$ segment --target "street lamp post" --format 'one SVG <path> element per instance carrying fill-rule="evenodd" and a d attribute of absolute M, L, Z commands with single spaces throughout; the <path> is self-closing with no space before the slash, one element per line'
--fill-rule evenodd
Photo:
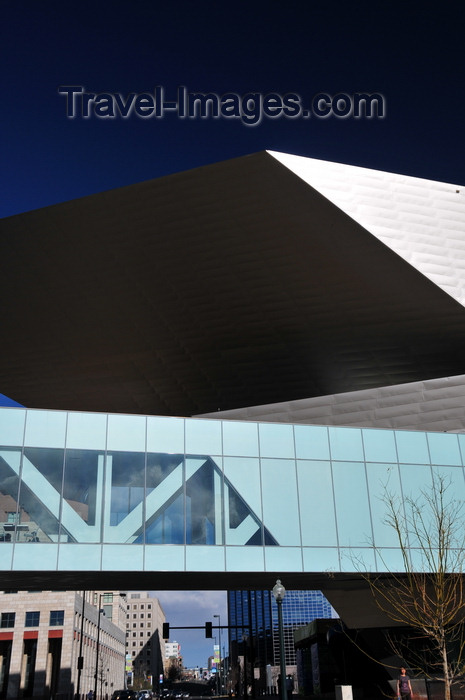
<path fill-rule="evenodd" d="M 218 619 L 219 641 L 219 663 L 217 672 L 218 676 L 218 694 L 221 694 L 222 687 L 221 682 L 221 624 L 220 615 L 218 614 L 214 614 L 213 617 Z"/>
<path fill-rule="evenodd" d="M 285 650 L 284 639 L 282 609 L 282 604 L 286 591 L 279 578 L 272 590 L 272 592 L 277 604 L 278 614 L 279 640 L 280 640 L 280 673 L 281 677 L 280 690 L 280 694 L 281 700 L 287 700 L 286 675 Z"/>

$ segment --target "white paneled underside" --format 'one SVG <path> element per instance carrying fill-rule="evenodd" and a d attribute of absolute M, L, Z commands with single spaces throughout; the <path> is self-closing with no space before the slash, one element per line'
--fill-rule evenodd
<path fill-rule="evenodd" d="M 287 154 L 269 151 L 270 155 L 280 162 L 334 204 L 461 304 L 465 304 L 465 186 L 456 185 Z"/>

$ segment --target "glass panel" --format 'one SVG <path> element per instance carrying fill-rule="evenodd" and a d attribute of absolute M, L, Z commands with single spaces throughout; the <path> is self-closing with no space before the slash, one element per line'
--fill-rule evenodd
<path fill-rule="evenodd" d="M 451 551 L 448 557 L 448 561 L 446 565 L 448 570 L 457 571 L 462 568 L 463 550 L 461 546 L 460 541 L 463 536 L 463 518 L 465 514 L 465 483 L 463 469 L 462 467 L 455 467 L 439 466 L 433 468 L 433 473 L 436 479 L 443 479 L 445 488 L 443 501 L 444 505 L 444 512 L 449 514 L 459 509 L 459 516 L 455 522 L 455 527 L 449 528 L 449 535 L 451 539 Z M 438 527 L 435 525 L 434 536 L 437 543 L 438 540 Z"/>
<path fill-rule="evenodd" d="M 331 458 L 334 460 L 352 460 L 356 461 L 364 459 L 363 447 L 361 434 L 361 430 L 357 428 L 329 427 L 328 429 L 330 442 Z"/>
<path fill-rule="evenodd" d="M 293 425 L 287 425 L 271 423 L 263 423 L 259 425 L 260 453 L 262 457 L 279 458 L 294 458 L 295 454 L 293 429 Z"/>
<path fill-rule="evenodd" d="M 101 542 L 101 518 L 103 499 L 104 454 L 96 451 L 71 449 L 66 451 L 65 462 L 64 487 L 64 496 L 62 516 L 62 531 L 67 533 L 71 542 Z"/>
<path fill-rule="evenodd" d="M 227 544 L 263 544 L 262 527 L 261 491 L 259 461 L 253 458 L 224 457 L 224 472 L 225 478 L 224 482 L 225 534 Z"/>
<path fill-rule="evenodd" d="M 186 457 L 186 544 L 223 544 L 222 521 L 222 473 L 220 468 L 210 457 Z"/>
<path fill-rule="evenodd" d="M 298 459 L 308 459 L 329 460 L 330 456 L 329 451 L 329 439 L 327 427 L 313 426 L 303 426 L 295 425 L 294 427 L 296 450 L 296 455 Z"/>
<path fill-rule="evenodd" d="M 405 568 L 401 550 L 398 548 L 381 548 L 376 550 L 377 567 L 377 571 L 381 572 L 386 571 L 400 573 L 405 571 Z"/>
<path fill-rule="evenodd" d="M 186 453 L 204 455 L 222 455 L 221 421 L 213 420 L 191 419 L 186 419 L 185 423 L 186 433 Z"/>
<path fill-rule="evenodd" d="M 56 570 L 58 547 L 57 543 L 44 543 L 39 545 L 25 543 L 15 547 L 13 561 L 13 568 L 19 571 L 52 571 Z"/>
<path fill-rule="evenodd" d="M 184 453 L 184 420 L 179 418 L 159 417 L 147 417 L 147 451 L 151 452 L 168 453 Z"/>
<path fill-rule="evenodd" d="M 264 526 L 279 545 L 300 545 L 300 527 L 298 513 L 298 504 L 295 460 L 283 460 L 261 459 L 261 469 L 263 496 L 263 514 Z"/>
<path fill-rule="evenodd" d="M 432 485 L 431 467 L 428 462 L 427 464 L 414 464 L 400 465 L 400 470 L 403 498 L 410 497 L 417 500 L 421 490 L 430 490 Z"/>
<path fill-rule="evenodd" d="M 375 541 L 376 547 L 397 547 L 399 543 L 395 530 L 385 522 L 388 514 L 388 506 L 385 500 L 392 496 L 396 502 L 401 503 L 402 495 L 400 482 L 398 465 L 386 464 L 367 464 L 367 474 L 370 498 L 370 503 Z"/>
<path fill-rule="evenodd" d="M 431 493 L 432 483 L 432 474 L 430 465 L 415 465 L 409 464 L 407 465 L 400 465 L 400 469 L 403 497 L 405 499 L 412 499 L 414 503 L 420 503 L 423 501 L 422 492 Z M 427 508 L 422 513 L 427 528 L 432 527 L 434 532 L 434 526 L 432 524 L 431 513 Z M 409 545 L 414 547 L 418 544 L 417 540 L 411 535 Z"/>
<path fill-rule="evenodd" d="M 333 474 L 337 522 L 339 542 L 341 546 L 362 547 L 372 543 L 372 533 L 364 463 L 355 463 L 333 462 Z"/>
<path fill-rule="evenodd" d="M 311 548 L 303 548 L 304 571 L 309 572 L 323 572 L 338 571 L 340 570 L 339 557 L 339 552 L 337 548 L 325 548 L 313 547 Z"/>
<path fill-rule="evenodd" d="M 300 547 L 265 547 L 265 566 L 267 571 L 286 572 L 300 572 L 303 570 L 302 551 Z"/>
<path fill-rule="evenodd" d="M 183 454 L 172 454 L 152 453 L 147 455 L 146 508 L 145 541 L 151 544 L 184 544 L 184 501 L 183 482 L 184 458 Z"/>
<path fill-rule="evenodd" d="M 22 409 L 18 409 L 0 408 L 0 445 L 15 446 L 13 445 L 20 446 L 23 444 L 24 434 L 24 427 L 26 411 Z"/>
<path fill-rule="evenodd" d="M 58 566 L 59 570 L 84 571 L 100 570 L 101 556 L 101 546 L 93 544 L 74 544 L 70 545 L 60 545 L 59 551 Z"/>
<path fill-rule="evenodd" d="M 225 552 L 223 547 L 212 547 L 198 546 L 192 547 L 186 546 L 186 570 L 191 571 L 225 571 Z"/>
<path fill-rule="evenodd" d="M 19 479 L 21 456 L 21 449 L 7 448 L 2 447 L 0 450 L 0 544 L 15 541 L 15 528 L 19 517 L 18 508 Z"/>
<path fill-rule="evenodd" d="M 397 457 L 396 446 L 394 436 L 394 431 L 385 430 L 363 429 L 362 432 L 366 462 L 393 462 L 397 463 Z"/>
<path fill-rule="evenodd" d="M 264 552 L 263 547 L 244 547 L 240 546 L 236 547 L 230 546 L 226 548 L 226 571 L 264 571 Z"/>
<path fill-rule="evenodd" d="M 446 487 L 445 498 L 445 503 L 446 505 L 452 501 L 457 502 L 461 501 L 465 503 L 465 482 L 463 469 L 461 468 L 442 466 L 433 466 L 432 470 L 434 475 L 444 479 Z M 461 514 L 465 516 L 465 512 Z"/>
<path fill-rule="evenodd" d="M 362 572 L 369 572 L 376 571 L 375 551 L 371 548 L 362 548 L 353 547 L 349 548 L 341 548 L 340 550 L 341 570 L 345 572 L 351 571 Z"/>
<path fill-rule="evenodd" d="M 143 546 L 125 545 L 107 545 L 102 545 L 102 562 L 101 569 L 108 571 L 143 571 Z"/>
<path fill-rule="evenodd" d="M 146 417 L 140 416 L 116 415 L 112 414 L 108 416 L 108 436 L 107 449 L 112 450 L 138 452 L 145 452 L 146 448 Z"/>
<path fill-rule="evenodd" d="M 258 427 L 257 423 L 251 423 L 228 421 L 223 421 L 223 452 L 225 455 L 246 456 L 254 456 L 258 457 L 259 453 L 258 448 Z"/>
<path fill-rule="evenodd" d="M 66 442 L 67 448 L 75 448 L 100 450 L 104 450 L 106 445 L 106 438 L 107 416 L 104 414 L 80 413 L 69 413 L 67 431 Z"/>
<path fill-rule="evenodd" d="M 459 445 L 462 459 L 462 465 L 465 465 L 465 435 L 461 434 L 458 434 Z"/>
<path fill-rule="evenodd" d="M 145 472 L 145 455 L 137 452 L 115 452 L 107 454 L 105 477 L 105 509 L 104 542 L 122 543 L 129 542 L 134 543 L 143 542 L 144 502 Z"/>
<path fill-rule="evenodd" d="M 446 465 L 461 465 L 462 462 L 458 442 L 458 438 L 456 434 L 436 433 L 428 433 L 427 437 L 430 450 L 431 461 L 433 464 Z"/>
<path fill-rule="evenodd" d="M 65 441 L 67 414 L 64 412 L 35 410 L 37 411 L 27 411 L 25 439 L 25 445 L 37 447 L 55 447 L 60 448 L 64 447 Z"/>
<path fill-rule="evenodd" d="M 303 545 L 315 545 L 328 546 L 337 545 L 336 521 L 335 516 L 331 469 L 330 463 L 321 461 L 297 461 L 299 491 L 300 513 Z"/>
<path fill-rule="evenodd" d="M 412 431 L 395 431 L 395 437 L 397 445 L 398 457 L 400 463 L 407 463 L 418 464 L 424 463 L 429 464 L 430 460 L 427 442 L 425 433 Z"/>
<path fill-rule="evenodd" d="M 52 541 L 56 543 L 59 539 L 59 524 L 63 475 L 64 450 L 60 449 L 32 448 L 25 448 L 24 453 L 21 476 L 20 497 L 21 510 L 19 516 L 20 523 L 17 527 L 17 541 L 44 542 Z M 67 535 L 63 534 L 62 541 L 67 541 Z"/>
<path fill-rule="evenodd" d="M 172 571 L 183 571 L 185 567 L 184 564 L 184 554 L 185 548 L 182 546 L 175 546 L 167 547 L 163 545 L 159 546 L 155 545 L 147 545 L 145 548 L 145 571 L 161 571 L 165 570 Z"/>

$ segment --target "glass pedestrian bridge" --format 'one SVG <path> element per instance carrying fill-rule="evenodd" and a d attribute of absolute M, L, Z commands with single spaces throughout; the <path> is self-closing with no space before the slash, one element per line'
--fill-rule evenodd
<path fill-rule="evenodd" d="M 385 507 L 382 498 L 386 486 L 401 498 L 418 493 L 432 483 L 434 473 L 450 478 L 454 498 L 465 499 L 465 435 L 461 434 L 211 420 L 202 419 L 1 408 L 0 413 L 0 571 L 112 572 L 130 569 L 137 572 L 302 572 L 355 572 L 361 558 L 370 571 L 402 570 L 402 556 L 393 530 L 384 523 Z"/>

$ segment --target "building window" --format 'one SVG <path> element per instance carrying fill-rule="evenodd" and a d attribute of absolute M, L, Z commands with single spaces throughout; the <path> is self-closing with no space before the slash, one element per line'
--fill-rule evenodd
<path fill-rule="evenodd" d="M 133 632 L 133 637 L 136 637 L 136 632 Z"/>
<path fill-rule="evenodd" d="M 145 618 L 144 617 L 144 613 L 141 613 L 140 616 L 141 619 Z"/>
<path fill-rule="evenodd" d="M 109 604 L 113 602 L 113 593 L 109 592 L 105 592 L 103 595 L 103 603 Z"/>
<path fill-rule="evenodd" d="M 29 612 L 26 612 L 25 617 L 25 627 L 35 627 L 39 626 L 40 615 L 40 611 L 33 611 Z"/>
<path fill-rule="evenodd" d="M 1 614 L 0 628 L 9 628 L 14 627 L 15 623 L 15 612 L 5 612 Z"/>
<path fill-rule="evenodd" d="M 151 611 L 152 605 L 150 604 L 148 604 L 147 608 L 148 606 L 148 610 L 149 608 Z"/>
<path fill-rule="evenodd" d="M 49 625 L 52 626 L 60 626 L 64 624 L 64 612 L 63 610 L 53 611 L 54 610 L 50 611 L 50 618 Z"/>
<path fill-rule="evenodd" d="M 147 617 L 150 619 L 151 617 L 151 613 L 148 613 Z"/>
<path fill-rule="evenodd" d="M 133 619 L 136 619 L 137 618 L 137 614 L 135 613 L 133 613 Z"/>
<path fill-rule="evenodd" d="M 15 524 L 20 522 L 19 515 L 16 511 L 14 512 L 7 512 L 6 515 L 6 522 L 9 524 Z"/>

